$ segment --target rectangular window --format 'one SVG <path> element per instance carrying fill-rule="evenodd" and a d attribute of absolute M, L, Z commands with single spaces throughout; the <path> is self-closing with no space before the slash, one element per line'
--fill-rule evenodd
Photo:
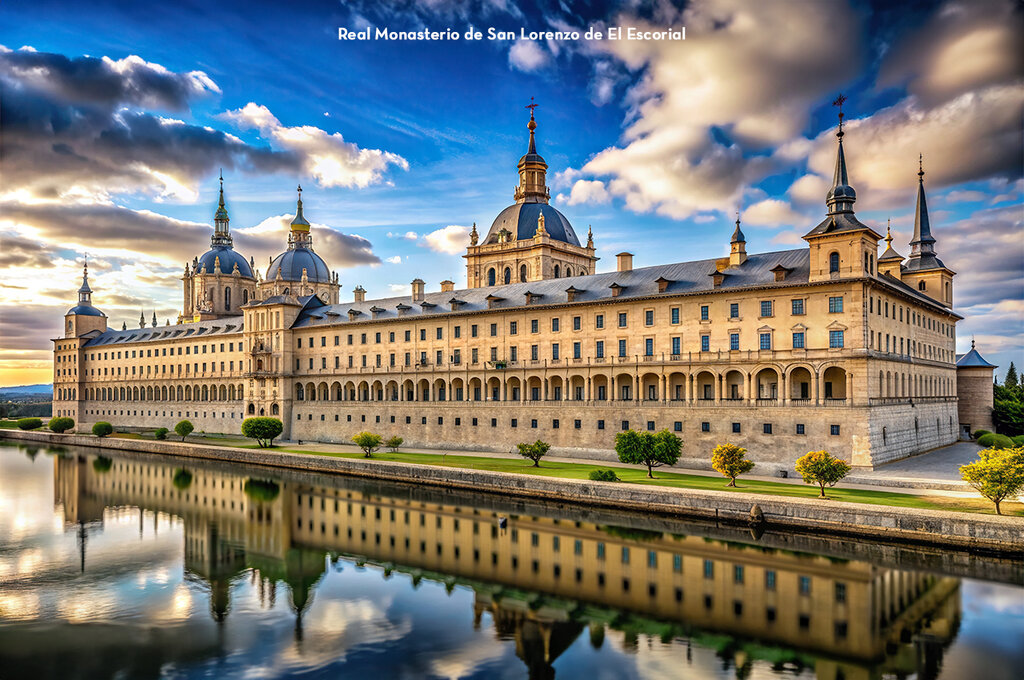
<path fill-rule="evenodd" d="M 573 342 L 573 359 L 581 359 L 581 342 Z"/>
<path fill-rule="evenodd" d="M 799 594 L 805 596 L 810 594 L 811 590 L 811 581 L 810 577 L 804 576 L 799 576 Z"/>
<path fill-rule="evenodd" d="M 803 349 L 805 346 L 805 337 L 804 332 L 793 332 L 792 337 L 792 345 L 794 349 Z"/>
<path fill-rule="evenodd" d="M 741 565 L 734 565 L 734 583 L 739 584 L 744 584 L 744 567 Z"/>
<path fill-rule="evenodd" d="M 704 433 L 710 432 L 710 422 L 708 421 L 703 421 L 701 424 L 701 432 L 706 432 Z"/>
<path fill-rule="evenodd" d="M 492 337 L 496 337 L 498 333 L 497 331 L 498 329 L 498 325 L 497 323 L 494 323 L 490 324 L 490 336 Z"/>
<path fill-rule="evenodd" d="M 531 361 L 539 361 L 539 345 L 531 345 Z"/>
<path fill-rule="evenodd" d="M 676 355 L 681 354 L 681 339 L 679 336 L 671 337 L 671 354 Z"/>
<path fill-rule="evenodd" d="M 828 305 L 829 307 L 829 313 L 843 313 L 843 296 L 830 296 Z"/>
<path fill-rule="evenodd" d="M 426 329 L 424 328 L 425 329 L 420 329 L 420 340 L 425 342 L 426 338 Z"/>
<path fill-rule="evenodd" d="M 733 319 L 739 318 L 739 307 L 738 303 L 730 303 L 730 318 Z"/>
<path fill-rule="evenodd" d="M 773 570 L 765 570 L 765 590 L 775 590 L 776 584 L 776 572 Z"/>
<path fill-rule="evenodd" d="M 710 335 L 702 335 L 700 340 L 701 346 L 701 351 L 706 352 L 710 351 Z"/>
<path fill-rule="evenodd" d="M 840 425 L 836 424 L 832 424 L 831 426 L 830 424 L 830 434 L 833 436 L 839 436 L 840 434 Z"/>
<path fill-rule="evenodd" d="M 705 579 L 713 579 L 714 575 L 714 561 L 705 559 L 703 563 L 703 571 Z"/>
<path fill-rule="evenodd" d="M 626 357 L 626 340 L 623 339 L 618 341 L 618 357 Z"/>
<path fill-rule="evenodd" d="M 763 426 L 763 434 L 768 434 L 768 435 L 772 434 L 772 424 L 770 423 L 764 423 Z"/>
<path fill-rule="evenodd" d="M 560 329 L 560 319 L 556 317 L 557 318 L 552 318 L 551 323 L 551 328 L 552 332 L 558 332 Z"/>
<path fill-rule="evenodd" d="M 604 341 L 596 341 L 596 346 L 595 350 L 596 358 L 604 358 Z"/>
<path fill-rule="evenodd" d="M 732 423 L 732 432 L 735 433 L 740 433 L 741 431 L 741 424 L 737 422 L 733 422 L 735 423 Z"/>
<path fill-rule="evenodd" d="M 516 335 L 517 333 L 517 322 L 515 321 L 511 321 L 509 325 L 509 334 L 512 335 Z"/>
<path fill-rule="evenodd" d="M 474 338 L 478 337 L 478 325 L 476 324 L 472 324 L 471 327 L 471 332 L 470 334 L 472 338 Z"/>
<path fill-rule="evenodd" d="M 530 321 L 531 329 L 531 333 L 538 333 L 539 331 L 539 321 L 536 319 L 534 319 Z"/>
<path fill-rule="evenodd" d="M 676 325 L 680 323 L 680 307 L 672 307 L 670 311 L 671 320 L 671 324 Z"/>
<path fill-rule="evenodd" d="M 772 301 L 768 300 L 760 301 L 760 317 L 773 317 Z"/>
<path fill-rule="evenodd" d="M 799 435 L 804 435 L 805 433 L 805 425 L 801 423 L 797 424 L 796 425 L 796 434 Z"/>
<path fill-rule="evenodd" d="M 618 325 L 621 329 L 627 327 L 628 318 L 626 312 L 620 312 L 618 315 Z"/>
<path fill-rule="evenodd" d="M 654 342 L 653 338 L 645 338 L 645 356 L 653 356 L 654 352 Z"/>
<path fill-rule="evenodd" d="M 461 326 L 455 326 L 453 330 L 454 332 L 454 338 L 457 338 L 455 339 L 461 338 Z M 393 333 L 392 336 L 391 340 L 393 341 Z"/>
<path fill-rule="evenodd" d="M 730 350 L 739 350 L 739 333 L 730 333 Z"/>
<path fill-rule="evenodd" d="M 844 331 L 840 330 L 831 330 L 829 333 L 829 348 L 844 348 Z"/>
<path fill-rule="evenodd" d="M 760 333 L 759 336 L 759 348 L 762 350 L 771 350 L 771 333 Z"/>
<path fill-rule="evenodd" d="M 804 299 L 795 299 L 791 301 L 792 309 L 792 315 L 805 315 L 804 306 Z"/>
<path fill-rule="evenodd" d="M 604 329 L 604 314 L 598 314 L 595 318 L 595 329 Z"/>
<path fill-rule="evenodd" d="M 552 360 L 559 360 L 560 356 L 560 350 L 559 343 L 552 343 L 551 349 L 552 351 Z"/>
<path fill-rule="evenodd" d="M 645 310 L 644 315 L 645 313 L 645 326 L 652 326 L 654 323 L 654 310 Z"/>
<path fill-rule="evenodd" d="M 572 321 L 573 325 L 573 331 L 577 331 L 581 330 L 582 321 L 582 317 L 578 316 L 574 316 Z"/>
<path fill-rule="evenodd" d="M 709 320 L 709 305 L 700 305 L 700 318 L 703 322 Z"/>

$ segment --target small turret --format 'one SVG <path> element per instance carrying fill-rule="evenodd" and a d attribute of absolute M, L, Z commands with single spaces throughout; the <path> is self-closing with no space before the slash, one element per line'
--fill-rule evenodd
<path fill-rule="evenodd" d="M 87 260 L 83 266 L 83 274 L 82 283 L 78 291 L 78 304 L 65 314 L 65 337 L 76 337 L 94 330 L 102 331 L 106 330 L 106 315 L 101 311 L 92 305 L 91 297 L 92 291 L 88 281 L 88 266 Z"/>
<path fill-rule="evenodd" d="M 747 255 L 745 249 L 745 237 L 740 227 L 740 221 L 739 212 L 737 212 L 737 216 L 735 224 L 735 229 L 731 238 L 729 265 L 731 267 L 737 267 L 743 264 L 747 259 Z"/>

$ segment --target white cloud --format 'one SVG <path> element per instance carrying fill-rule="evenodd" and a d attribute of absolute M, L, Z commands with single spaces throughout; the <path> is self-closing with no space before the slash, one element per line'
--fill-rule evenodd
<path fill-rule="evenodd" d="M 745 209 L 741 215 L 741 221 L 744 226 L 749 225 L 757 227 L 774 227 L 786 225 L 790 226 L 807 221 L 804 216 L 794 210 L 788 201 L 775 199 L 765 199 L 754 204 Z"/>
<path fill-rule="evenodd" d="M 401 264 L 402 258 L 399 254 L 394 256 L 390 257 L 384 259 L 384 262 L 391 264 Z"/>
<path fill-rule="evenodd" d="M 406 295 L 411 294 L 411 284 L 388 284 L 388 290 L 396 295 Z"/>
<path fill-rule="evenodd" d="M 395 232 L 387 232 L 386 236 L 389 238 L 393 238 L 414 241 L 418 240 L 419 236 L 417 232 L 409 230 L 403 233 Z"/>
<path fill-rule="evenodd" d="M 537 42 L 529 40 L 519 40 L 514 43 L 509 52 L 509 65 L 515 69 L 526 72 L 536 71 L 546 66 L 550 59 L 550 53 Z"/>
<path fill-rule="evenodd" d="M 341 186 L 362 188 L 383 181 L 385 172 L 392 165 L 408 171 L 408 162 L 401 155 L 376 149 L 364 149 L 351 142 L 346 142 L 340 133 L 330 134 L 319 128 L 309 125 L 291 127 L 283 126 L 267 107 L 250 102 L 243 108 L 223 113 L 220 117 L 243 129 L 258 129 L 263 137 L 283 148 L 299 153 L 302 159 L 303 170 L 315 178 L 322 186 L 329 187 Z"/>
<path fill-rule="evenodd" d="M 611 199 L 603 181 L 598 180 L 581 180 L 575 181 L 567 201 L 568 205 L 576 205 L 584 203 L 600 204 L 608 203 Z"/>
<path fill-rule="evenodd" d="M 449 254 L 461 254 L 469 244 L 469 227 L 454 225 L 449 225 L 423 236 L 424 245 L 434 252 Z"/>

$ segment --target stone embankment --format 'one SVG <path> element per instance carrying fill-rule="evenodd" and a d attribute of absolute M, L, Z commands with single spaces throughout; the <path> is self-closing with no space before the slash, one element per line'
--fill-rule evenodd
<path fill-rule="evenodd" d="M 742 494 L 690 489 L 597 482 L 404 463 L 151 440 L 102 438 L 86 435 L 0 430 L 0 438 L 34 442 L 47 445 L 82 446 L 112 450 L 132 451 L 346 475 L 499 494 L 680 517 L 698 517 L 731 524 L 748 524 L 754 505 L 763 513 L 765 525 L 774 529 L 789 528 L 841 536 L 856 536 L 950 547 L 1024 553 L 1024 518 L 753 494 Z"/>

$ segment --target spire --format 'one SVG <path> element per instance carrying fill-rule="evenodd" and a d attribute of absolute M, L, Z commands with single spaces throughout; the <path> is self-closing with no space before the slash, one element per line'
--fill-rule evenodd
<path fill-rule="evenodd" d="M 303 191 L 300 184 L 297 188 L 298 196 L 297 202 L 296 215 L 291 224 L 292 230 L 303 229 L 308 232 L 310 224 L 304 217 L 303 212 L 303 207 L 301 195 Z"/>
<path fill-rule="evenodd" d="M 924 173 L 923 168 L 923 156 L 919 154 L 919 182 L 915 215 L 915 223 L 913 239 L 910 244 L 912 248 L 911 257 L 919 256 L 924 254 L 933 253 L 935 240 L 931 235 L 929 219 L 923 182 Z"/>
<path fill-rule="evenodd" d="M 534 110 L 538 105 L 534 102 L 534 98 L 531 96 L 531 104 L 527 105 L 526 108 L 530 109 L 530 120 L 528 124 L 528 128 L 530 132 L 530 137 L 528 150 L 527 154 L 537 154 L 535 140 L 535 130 L 537 126 L 534 115 Z"/>
<path fill-rule="evenodd" d="M 122 329 L 122 331 L 126 331 L 127 329 L 127 327 L 126 322 L 123 322 Z"/>
<path fill-rule="evenodd" d="M 83 277 L 82 284 L 78 291 L 79 293 L 79 304 L 91 304 L 91 295 L 92 291 L 88 281 L 88 270 L 87 255 L 83 267 Z"/>
<path fill-rule="evenodd" d="M 588 224 L 588 229 L 587 248 L 594 248 L 593 236 L 592 231 L 592 226 Z"/>
<path fill-rule="evenodd" d="M 140 317 L 139 324 L 140 328 L 145 328 L 146 324 L 143 310 L 140 310 Z"/>
<path fill-rule="evenodd" d="M 740 215 L 738 210 L 736 213 L 735 229 L 731 238 L 731 243 L 745 242 L 745 237 L 740 227 Z"/>
<path fill-rule="evenodd" d="M 548 166 L 542 157 L 537 153 L 535 137 L 535 132 L 537 125 L 534 114 L 534 109 L 538 106 L 531 96 L 531 104 L 526 106 L 530 111 L 530 118 L 528 125 L 530 135 L 527 153 L 518 161 L 519 183 L 514 192 L 514 198 L 517 203 L 548 203 L 550 196 L 546 181 L 546 171 Z"/>
<path fill-rule="evenodd" d="M 838 142 L 837 156 L 833 184 L 826 197 L 826 204 L 830 214 L 842 212 L 853 212 L 853 205 L 856 199 L 856 192 L 849 183 L 848 173 L 843 144 L 844 130 L 843 132 L 844 116 L 842 105 L 848 99 L 841 93 L 832 105 L 839 107 L 839 125 L 836 135 Z"/>
<path fill-rule="evenodd" d="M 903 257 L 896 252 L 892 247 L 893 238 L 891 234 L 891 218 L 887 220 L 887 227 L 885 240 L 886 244 L 886 248 L 882 255 L 878 259 L 879 263 L 887 260 L 896 259 L 902 261 Z"/>
<path fill-rule="evenodd" d="M 218 208 L 215 213 L 214 221 L 215 229 L 211 239 L 211 246 L 232 246 L 232 241 L 229 230 L 229 216 L 225 206 L 223 183 L 223 175 L 221 170 L 219 178 L 220 183 Z"/>
<path fill-rule="evenodd" d="M 157 318 L 154 310 L 152 317 L 152 321 L 151 326 L 155 328 L 156 326 L 157 328 Z"/>

